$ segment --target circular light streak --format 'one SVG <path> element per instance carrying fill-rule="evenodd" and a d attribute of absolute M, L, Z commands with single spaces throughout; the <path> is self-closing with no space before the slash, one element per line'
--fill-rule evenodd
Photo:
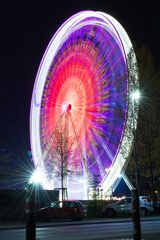
<path fill-rule="evenodd" d="M 131 114 L 131 105 L 130 96 L 133 86 L 130 82 L 129 75 L 127 56 L 132 48 L 131 43 L 125 31 L 122 27 L 119 22 L 109 15 L 101 12 L 88 11 L 84 11 L 74 15 L 70 18 L 60 27 L 51 40 L 42 59 L 36 78 L 32 98 L 30 120 L 30 131 L 32 152 L 35 165 L 41 168 L 42 172 L 43 186 L 50 189 L 60 186 L 60 180 L 58 180 L 57 174 L 60 162 L 58 149 L 60 144 L 58 139 L 63 135 L 63 139 L 66 143 L 67 159 L 66 171 L 68 171 L 67 183 L 67 187 L 70 192 L 79 190 L 83 192 L 87 185 L 90 178 L 95 174 L 98 176 L 98 180 L 100 184 L 106 192 L 111 188 L 122 172 L 131 149 L 133 138 L 130 118 Z M 121 152 L 125 146 L 125 152 Z M 105 169 L 111 169 L 107 173 Z"/>

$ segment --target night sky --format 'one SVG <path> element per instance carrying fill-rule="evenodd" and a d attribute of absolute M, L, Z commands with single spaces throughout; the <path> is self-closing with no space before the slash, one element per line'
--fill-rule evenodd
<path fill-rule="evenodd" d="M 1 76 L 0 107 L 1 111 L 0 116 L 0 141 L 7 145 L 11 146 L 14 155 L 19 155 L 22 151 L 25 155 L 30 148 L 29 135 L 29 121 L 30 105 L 33 87 L 37 71 L 44 52 L 52 36 L 65 20 L 74 14 L 82 10 L 96 10 L 105 12 L 113 16 L 120 22 L 127 32 L 132 42 L 136 42 L 137 46 L 147 45 L 153 54 L 157 65 L 160 63 L 159 51 L 160 35 L 160 16 L 158 2 L 156 6 L 153 1 L 118 1 L 110 0 L 70 1 L 60 1 L 55 0 L 51 1 L 43 1 L 43 3 L 37 2 L 37 6 L 32 0 L 30 4 L 28 1 L 1 1 L 0 6 L 0 72 Z"/>

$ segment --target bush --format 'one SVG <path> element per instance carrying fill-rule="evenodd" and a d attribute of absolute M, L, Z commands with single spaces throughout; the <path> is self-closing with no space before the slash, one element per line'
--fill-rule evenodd
<path fill-rule="evenodd" d="M 103 206 L 109 204 L 113 202 L 112 200 L 108 201 L 104 200 L 90 200 L 86 202 L 87 206 L 87 217 L 104 217 L 103 212 L 102 214 L 102 210 Z"/>

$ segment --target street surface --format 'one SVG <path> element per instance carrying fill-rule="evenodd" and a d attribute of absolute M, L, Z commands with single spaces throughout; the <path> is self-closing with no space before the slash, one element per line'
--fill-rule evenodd
<path fill-rule="evenodd" d="M 95 223 L 99 220 L 92 221 L 92 223 L 88 221 L 82 224 L 78 223 L 73 223 L 73 225 L 69 222 L 65 224 L 57 226 L 52 223 L 45 226 L 37 227 L 36 232 L 36 240 L 94 240 L 133 240 L 132 226 L 132 222 L 129 220 L 118 222 L 118 218 L 116 222 L 108 222 L 104 223 L 104 222 Z M 141 220 L 142 238 L 144 240 L 160 240 L 160 218 L 152 219 L 148 219 L 142 222 Z M 21 228 L 7 229 L 1 228 L 0 233 L 0 240 L 25 240 L 25 230 L 24 226 Z"/>

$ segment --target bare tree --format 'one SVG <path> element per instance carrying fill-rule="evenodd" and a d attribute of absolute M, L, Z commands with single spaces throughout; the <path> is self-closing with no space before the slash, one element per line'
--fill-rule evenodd
<path fill-rule="evenodd" d="M 61 196 L 62 202 L 67 196 L 67 181 L 68 175 L 72 175 L 72 168 L 75 156 L 74 148 L 77 143 L 76 144 L 76 139 L 72 137 L 70 137 L 69 128 L 69 113 L 66 112 L 57 124 L 55 128 L 52 133 L 52 135 L 48 144 L 43 154 L 44 162 L 46 170 L 46 174 L 47 178 L 53 182 L 55 188 L 58 188 L 61 192 Z"/>

